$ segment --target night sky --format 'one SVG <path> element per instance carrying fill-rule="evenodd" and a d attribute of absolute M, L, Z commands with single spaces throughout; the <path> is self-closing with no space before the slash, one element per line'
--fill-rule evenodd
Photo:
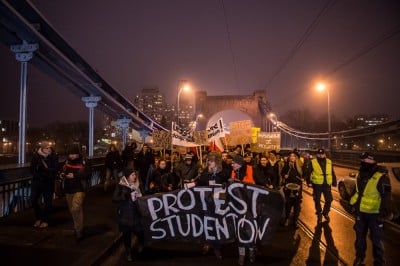
<path fill-rule="evenodd" d="M 280 115 L 293 108 L 306 108 L 324 114 L 327 108 L 327 94 L 317 93 L 313 87 L 317 80 L 323 79 L 329 84 L 332 113 L 335 117 L 346 118 L 362 113 L 386 113 L 395 118 L 400 118 L 400 1 L 322 1 L 308 0 L 304 1 L 266 0 L 255 1 L 203 0 L 146 0 L 138 1 L 130 0 L 108 1 L 91 0 L 79 1 L 63 1 L 33 0 L 31 1 L 68 43 L 112 86 L 131 99 L 145 87 L 157 87 L 166 94 L 168 103 L 174 103 L 180 80 L 187 80 L 195 90 L 205 90 L 210 95 L 248 95 L 257 90 L 265 90 L 274 112 Z M 56 120 L 70 121 L 87 120 L 88 112 L 81 101 L 45 74 L 30 65 L 28 85 L 28 120 L 31 126 L 41 126 Z M 0 96 L 2 100 L 0 107 L 0 119 L 18 120 L 19 104 L 19 64 L 6 46 L 0 43 Z M 391 37 L 382 37 L 389 33 L 393 33 Z"/>

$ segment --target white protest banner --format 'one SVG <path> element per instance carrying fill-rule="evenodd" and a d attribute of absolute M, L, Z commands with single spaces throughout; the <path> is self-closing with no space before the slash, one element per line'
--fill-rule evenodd
<path fill-rule="evenodd" d="M 194 138 L 193 131 L 191 130 L 186 130 L 181 128 L 174 122 L 172 122 L 172 128 L 171 133 L 172 141 L 172 145 L 180 146 L 185 147 L 195 147 L 199 145 L 195 143 Z"/>
<path fill-rule="evenodd" d="M 257 138 L 257 140 L 258 148 L 264 150 L 269 150 L 267 151 L 274 150 L 280 150 L 281 133 L 279 132 L 259 132 Z"/>
<path fill-rule="evenodd" d="M 223 121 L 221 117 L 219 120 L 214 123 L 213 123 L 207 127 L 207 136 L 208 142 L 211 142 L 215 140 L 225 136 L 224 128 L 223 125 Z"/>

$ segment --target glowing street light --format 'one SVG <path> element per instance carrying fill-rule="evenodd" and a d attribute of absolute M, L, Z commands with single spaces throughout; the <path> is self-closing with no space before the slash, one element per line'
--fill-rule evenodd
<path fill-rule="evenodd" d="M 278 119 L 276 114 L 271 112 L 271 113 L 268 114 L 268 115 L 270 119 L 276 128 L 278 125 Z"/>
<path fill-rule="evenodd" d="M 179 126 L 180 122 L 180 94 L 184 91 L 189 91 L 190 89 L 190 87 L 188 83 L 184 80 L 179 83 L 183 86 L 180 86 L 178 91 L 177 98 L 177 123 Z"/>
<path fill-rule="evenodd" d="M 330 93 L 328 88 L 325 83 L 319 83 L 316 85 L 316 89 L 321 92 L 326 91 L 327 93 L 327 99 L 328 117 L 328 149 L 330 153 L 331 151 L 331 122 L 330 105 Z"/>

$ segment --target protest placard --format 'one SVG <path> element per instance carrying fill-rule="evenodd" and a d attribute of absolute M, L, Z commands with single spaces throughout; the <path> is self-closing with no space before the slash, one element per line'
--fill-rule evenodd
<path fill-rule="evenodd" d="M 194 187 L 161 194 L 152 195 L 139 198 L 138 203 L 146 242 L 152 242 L 162 240 L 173 240 L 205 243 L 203 241 L 223 243 L 237 241 L 244 245 L 256 243 L 266 244 L 270 243 L 274 233 L 279 225 L 284 203 L 283 196 L 277 191 L 258 186 L 238 182 L 229 184 L 226 188 L 219 186 Z"/>

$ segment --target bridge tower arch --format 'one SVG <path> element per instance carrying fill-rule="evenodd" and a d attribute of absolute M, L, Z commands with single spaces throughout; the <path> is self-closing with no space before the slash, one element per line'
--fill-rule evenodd
<path fill-rule="evenodd" d="M 267 103 L 265 91 L 256 91 L 251 95 L 234 95 L 214 96 L 210 96 L 204 91 L 197 91 L 195 98 L 195 113 L 203 115 L 202 121 L 208 121 L 217 113 L 228 110 L 236 110 L 247 114 L 251 119 L 256 127 L 261 127 L 262 130 L 265 130 L 266 119 L 265 116 L 270 110 L 268 103 Z M 199 130 L 205 129 L 206 123 L 199 122 Z"/>

